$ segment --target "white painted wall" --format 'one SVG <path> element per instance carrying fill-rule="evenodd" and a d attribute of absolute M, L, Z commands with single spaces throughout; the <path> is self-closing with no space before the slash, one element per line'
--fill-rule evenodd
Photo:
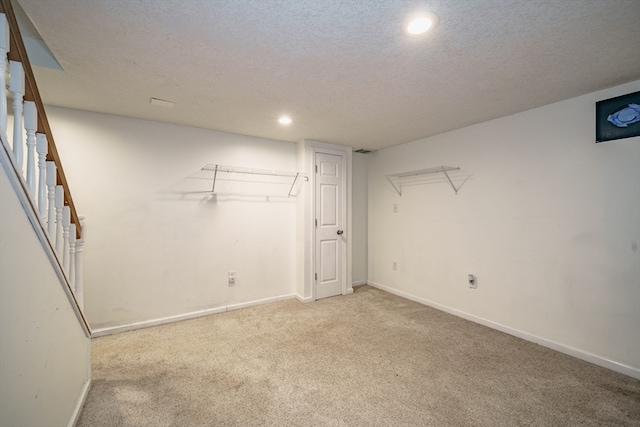
<path fill-rule="evenodd" d="M 6 174 L 4 168 L 0 167 L 0 394 L 0 426 L 67 426 L 77 415 L 89 384 L 90 342 L 72 308 L 53 267 L 34 231 Z"/>
<path fill-rule="evenodd" d="M 86 217 L 87 233 L 85 248 L 85 310 L 92 328 L 100 329 L 148 321 L 273 297 L 292 295 L 295 291 L 295 241 L 296 201 L 288 198 L 217 197 L 217 201 L 205 194 L 184 198 L 163 196 L 158 192 L 209 163 L 296 172 L 296 144 L 161 123 L 52 107 L 46 107 L 78 212 Z M 228 287 L 227 272 L 236 270 L 237 282 L 235 287 Z"/>
<path fill-rule="evenodd" d="M 352 205 L 353 209 L 352 226 L 353 238 L 352 257 L 353 284 L 362 284 L 366 283 L 367 277 L 367 237 L 368 231 L 367 226 L 368 222 L 367 201 L 368 194 L 367 155 L 353 152 L 352 161 L 352 175 L 353 179 L 352 194 Z"/>
<path fill-rule="evenodd" d="M 369 281 L 393 291 L 572 353 L 636 376 L 640 375 L 640 139 L 635 138 L 595 144 L 595 102 L 640 90 L 640 80 L 636 82 L 383 150 L 369 156 Z M 456 183 L 463 184 L 457 196 L 447 182 L 431 182 L 404 188 L 399 197 L 384 175 L 440 165 L 461 166 Z M 471 290 L 466 286 L 469 272 L 477 276 L 478 289 Z M 398 203 L 399 213 L 392 213 L 393 204 Z M 397 271 L 391 270 L 394 261 L 400 265 Z"/>

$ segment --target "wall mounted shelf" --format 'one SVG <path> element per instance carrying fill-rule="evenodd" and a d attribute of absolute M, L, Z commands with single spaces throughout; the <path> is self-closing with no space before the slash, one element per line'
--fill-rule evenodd
<path fill-rule="evenodd" d="M 460 187 L 456 188 L 448 172 L 460 170 L 460 167 L 442 166 L 441 166 L 424 169 L 386 175 L 387 178 L 396 191 L 401 197 L 402 193 L 402 184 L 412 180 L 415 184 L 415 178 L 426 175 L 432 174 L 443 173 L 457 195 L 457 193 Z"/>
<path fill-rule="evenodd" d="M 186 177 L 169 188 L 166 192 L 187 194 L 194 193 L 228 194 L 239 195 L 264 196 L 296 197 L 303 182 L 308 180 L 307 176 L 298 172 L 288 172 L 213 164 L 207 164 L 198 171 Z"/>

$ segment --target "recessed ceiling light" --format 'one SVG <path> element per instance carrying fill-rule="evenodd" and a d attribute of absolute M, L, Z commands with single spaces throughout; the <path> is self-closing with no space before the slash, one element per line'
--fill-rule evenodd
<path fill-rule="evenodd" d="M 278 122 L 282 125 L 289 125 L 292 123 L 292 119 L 288 116 L 281 116 L 278 120 Z"/>
<path fill-rule="evenodd" d="M 413 17 L 405 28 L 407 34 L 414 36 L 423 34 L 429 31 L 433 31 L 437 26 L 439 22 L 438 16 L 431 12 L 423 13 Z"/>
<path fill-rule="evenodd" d="M 152 105 L 161 107 L 166 108 L 173 108 L 175 105 L 175 103 L 170 101 L 155 98 L 151 98 L 150 102 L 151 104 Z"/>

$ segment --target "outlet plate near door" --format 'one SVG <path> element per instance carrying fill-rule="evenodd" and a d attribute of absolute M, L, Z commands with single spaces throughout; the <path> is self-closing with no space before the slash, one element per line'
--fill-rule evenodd
<path fill-rule="evenodd" d="M 236 284 L 236 272 L 234 271 L 229 271 L 228 274 L 228 284 L 230 288 Z"/>
<path fill-rule="evenodd" d="M 468 277 L 468 282 L 469 288 L 474 289 L 478 288 L 477 287 L 477 282 L 476 278 L 473 274 L 469 274 Z"/>

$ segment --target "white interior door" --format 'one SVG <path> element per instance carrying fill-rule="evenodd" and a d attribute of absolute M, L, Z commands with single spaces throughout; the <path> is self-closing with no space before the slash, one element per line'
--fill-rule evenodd
<path fill-rule="evenodd" d="M 343 196 L 346 180 L 343 174 L 343 156 L 316 152 L 315 157 L 316 174 L 315 178 L 315 214 L 316 222 L 315 245 L 315 270 L 316 274 L 315 289 L 315 299 L 323 298 L 341 294 L 343 290 L 343 249 L 345 236 L 344 231 Z"/>

